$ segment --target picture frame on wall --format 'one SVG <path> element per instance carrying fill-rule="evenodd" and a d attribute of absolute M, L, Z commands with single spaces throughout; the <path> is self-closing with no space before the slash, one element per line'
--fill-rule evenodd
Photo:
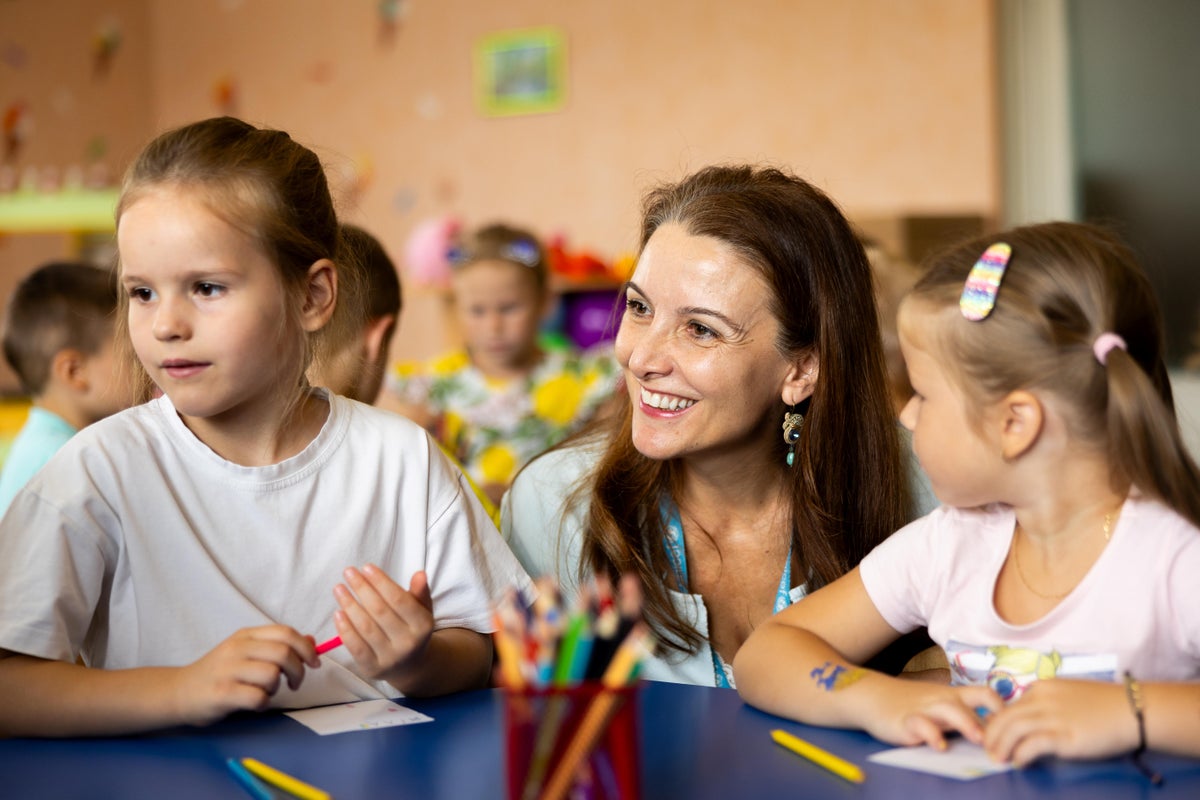
<path fill-rule="evenodd" d="M 565 40 L 561 30 L 545 27 L 540 28 L 499 32 L 483 37 L 476 46 L 474 54 L 478 104 L 486 116 L 505 116 L 552 112 L 562 107 L 565 99 Z"/>

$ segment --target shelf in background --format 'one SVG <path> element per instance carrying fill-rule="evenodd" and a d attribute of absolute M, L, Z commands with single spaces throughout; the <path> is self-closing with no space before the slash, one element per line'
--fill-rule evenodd
<path fill-rule="evenodd" d="M 102 190 L 67 189 L 51 193 L 23 191 L 0 194 L 0 233 L 48 233 L 65 232 L 76 233 L 113 231 L 115 227 L 114 216 L 119 190 L 114 188 Z"/>

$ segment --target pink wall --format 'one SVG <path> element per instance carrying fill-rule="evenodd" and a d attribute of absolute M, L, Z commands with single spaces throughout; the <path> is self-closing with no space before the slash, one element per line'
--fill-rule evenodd
<path fill-rule="evenodd" d="M 632 250 L 640 194 L 653 183 L 715 161 L 754 160 L 788 166 L 829 191 L 852 216 L 875 217 L 914 213 L 998 214 L 999 182 L 993 9 L 991 0 L 743 0 L 615 0 L 564 3 L 551 0 L 412 0 L 401 2 L 402 18 L 390 43 L 381 40 L 377 0 L 127 0 L 123 2 L 12 0 L 0 4 L 0 47 L 13 40 L 45 56 L 17 71 L 0 65 L 0 105 L 20 91 L 42 102 L 62 82 L 90 107 L 29 153 L 29 159 L 72 158 L 80 145 L 70 137 L 108 130 L 114 153 L 156 130 L 220 112 L 213 93 L 218 81 L 231 78 L 237 97 L 236 113 L 253 122 L 283 128 L 324 155 L 334 177 L 360 170 L 370 176 L 356 197 L 343 196 L 344 214 L 374 231 L 397 258 L 412 226 L 432 214 L 455 213 L 470 225 L 501 216 L 609 258 Z M 474 43 L 488 32 L 547 25 L 563 30 L 568 48 L 568 102 L 559 113 L 503 118 L 482 117 L 474 105 L 471 56 Z M 101 101 L 82 63 L 70 77 L 46 78 L 57 59 L 86 60 L 87 49 L 77 41 L 108 13 L 121 16 L 126 34 L 110 79 L 124 94 Z M 410 291 L 395 350 L 400 357 L 425 356 L 441 349 L 440 304 L 428 295 Z M 39 127 L 60 122 L 48 113 Z"/>

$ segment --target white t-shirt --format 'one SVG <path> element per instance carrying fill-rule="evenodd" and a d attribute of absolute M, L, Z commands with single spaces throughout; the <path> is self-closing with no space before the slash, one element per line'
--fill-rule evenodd
<path fill-rule="evenodd" d="M 331 405 L 324 428 L 302 452 L 276 465 L 243 467 L 217 456 L 185 427 L 166 396 L 101 421 L 76 435 L 16 497 L 0 528 L 0 648 L 49 659 L 74 660 L 107 669 L 192 663 L 240 628 L 281 622 L 320 640 L 333 636 L 334 589 L 345 567 L 374 562 L 405 588 L 416 570 L 428 572 L 436 628 L 459 627 L 490 633 L 492 605 L 510 584 L 525 590 L 530 581 L 457 471 L 420 427 L 397 415 L 317 390 Z M 343 647 L 324 655 L 321 669 L 308 671 L 298 692 L 282 687 L 272 705 L 299 707 L 399 694 L 390 684 L 358 678 L 354 661 Z"/>
<path fill-rule="evenodd" d="M 860 574 L 872 602 L 888 624 L 901 633 L 926 625 L 931 638 L 946 650 L 955 683 L 987 684 L 1008 700 L 1017 696 L 1035 679 L 1054 676 L 1116 680 L 1126 669 L 1141 680 L 1179 681 L 1200 679 L 1200 531 L 1179 515 L 1156 502 L 1131 496 L 1124 504 L 1108 544 L 1092 568 L 1069 595 L 1039 621 L 1017 626 L 1000 619 L 993 604 L 994 585 L 1010 547 L 1016 520 L 1010 508 L 999 506 L 980 509 L 940 508 L 905 527 L 874 549 L 860 564 Z"/>

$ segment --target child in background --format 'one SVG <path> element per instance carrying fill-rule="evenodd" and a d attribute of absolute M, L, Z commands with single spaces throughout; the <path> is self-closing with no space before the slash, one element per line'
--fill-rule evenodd
<path fill-rule="evenodd" d="M 0 475 L 0 516 L 4 513 L 14 496 L 66 441 L 84 427 L 129 406 L 134 401 L 128 377 L 118 370 L 114 350 L 117 289 L 113 274 L 85 263 L 53 262 L 39 267 L 19 283 L 10 299 L 3 336 L 4 355 L 32 399 L 28 419 L 13 442 Z"/>
<path fill-rule="evenodd" d="M 402 304 L 402 292 L 395 264 L 375 237 L 360 227 L 344 223 L 341 228 L 343 244 L 364 271 L 363 291 L 365 302 L 353 305 L 361 314 L 361 322 L 345 344 L 310 368 L 310 378 L 313 385 L 326 387 L 333 393 L 371 405 L 378 399 L 386 370 L 391 339 L 398 322 Z M 467 476 L 472 491 L 494 524 L 499 528 L 499 511 L 490 498 Z"/>
<path fill-rule="evenodd" d="M 519 468 L 585 423 L 614 392 L 617 369 L 609 351 L 580 354 L 546 350 L 538 344 L 538 330 L 549 301 L 547 266 L 543 247 L 530 232 L 494 223 L 472 233 L 452 247 L 450 257 L 456 315 L 466 347 L 422 365 L 400 364 L 391 372 L 387 386 L 393 397 L 387 406 L 411 417 L 431 431 L 497 505 Z"/>
<path fill-rule="evenodd" d="M 329 388 L 331 392 L 371 405 L 378 398 L 386 369 L 390 344 L 402 307 L 402 293 L 395 264 L 375 237 L 364 229 L 350 224 L 343 224 L 341 228 L 343 243 L 364 271 L 365 283 L 364 290 L 365 302 L 360 305 L 364 314 L 357 334 L 322 363 L 313 365 L 312 384 Z"/>
<path fill-rule="evenodd" d="M 491 608 L 510 585 L 524 590 L 530 583 L 461 478 L 422 429 L 405 419 L 309 386 L 305 378 L 311 352 L 343 344 L 359 316 L 339 301 L 339 289 L 353 299 L 354 266 L 344 260 L 337 221 L 318 157 L 286 135 L 224 116 L 162 134 L 140 155 L 126 176 L 117 209 L 121 288 L 128 342 L 163 396 L 81 430 L 18 495 L 0 527 L 0 735 L 100 735 L 212 722 L 235 710 L 322 705 L 364 698 L 438 694 L 487 685 L 491 664 Z M 337 633 L 345 645 L 318 658 L 314 642 Z"/>
<path fill-rule="evenodd" d="M 812 724 L 860 728 L 889 743 L 946 747 L 945 732 L 958 731 L 997 760 L 1023 766 L 1042 756 L 1097 758 L 1148 748 L 1200 756 L 1200 472 L 1181 442 L 1163 360 L 1162 320 L 1150 284 L 1125 245 L 1104 230 L 1080 224 L 1054 223 L 1012 230 L 941 254 L 901 305 L 898 332 L 915 393 L 901 414 L 923 468 L 945 505 L 886 539 L 854 571 L 769 620 L 750 637 L 734 662 L 738 688 L 749 704 Z M 952 686 L 904 682 L 856 666 L 905 631 L 924 625 L 949 656 Z"/>

